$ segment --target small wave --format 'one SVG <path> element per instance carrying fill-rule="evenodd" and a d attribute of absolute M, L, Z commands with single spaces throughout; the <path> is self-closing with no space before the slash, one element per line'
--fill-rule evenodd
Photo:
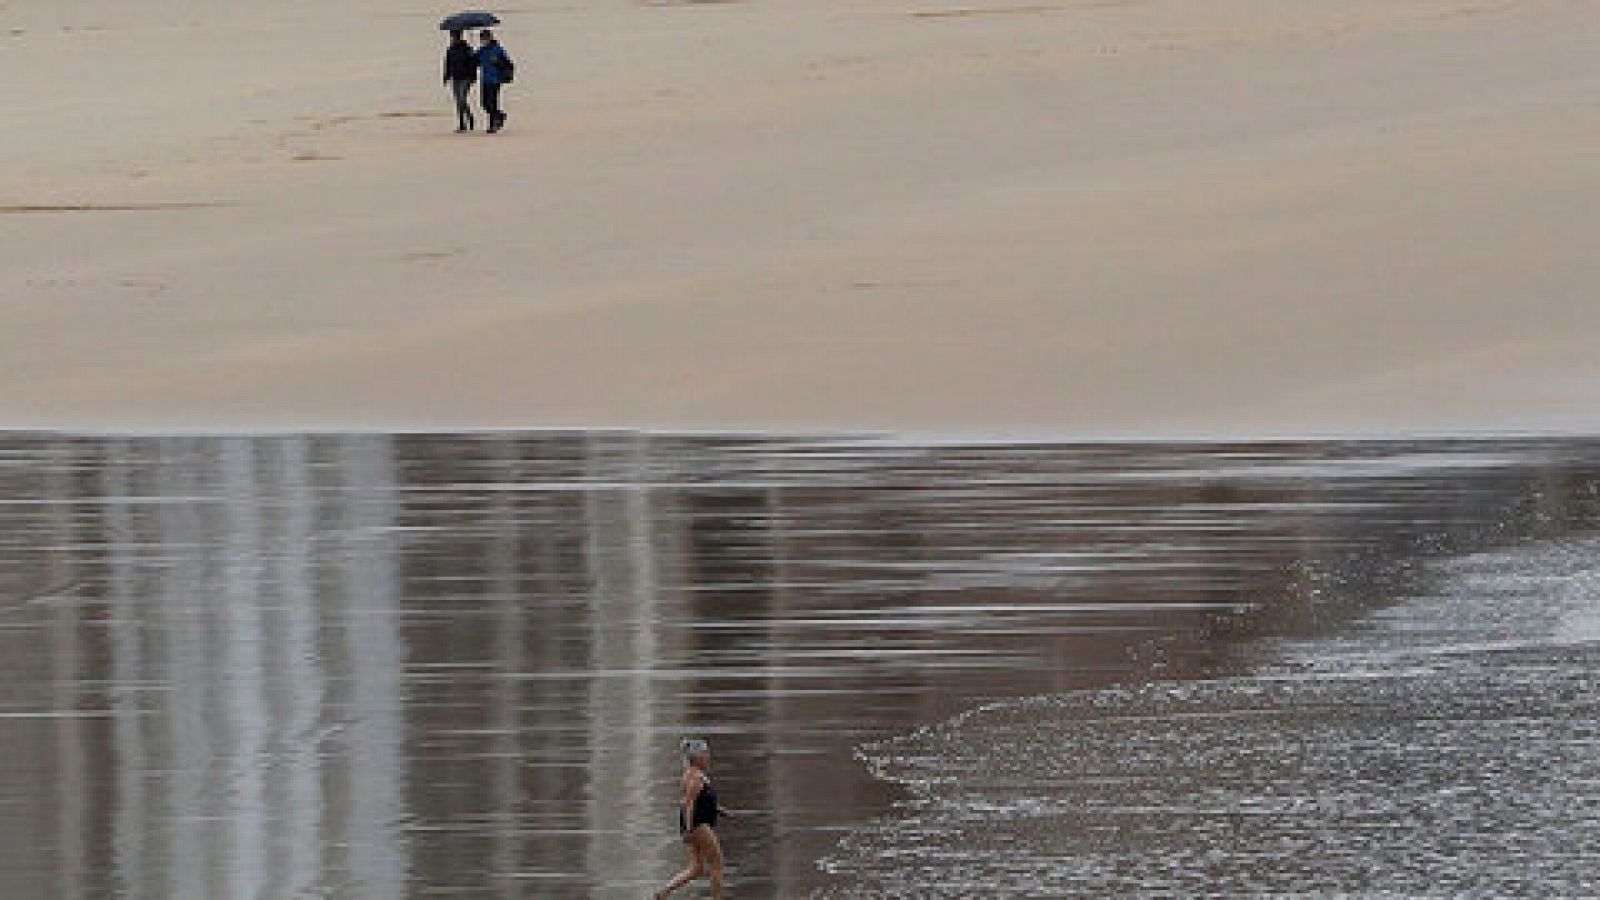
<path fill-rule="evenodd" d="M 816 897 L 1066 896 L 1120 894 L 1336 894 L 1416 896 L 1503 895 L 1591 896 L 1600 891 L 1592 861 L 1600 850 L 1600 620 L 1600 540 L 1554 542 L 1440 563 L 1440 588 L 1373 615 L 1343 637 L 1281 644 L 1278 662 L 1257 675 L 1196 682 L 1152 684 L 996 703 L 859 751 L 869 770 L 909 792 L 897 814 L 847 836 L 821 866 L 839 880 Z"/>

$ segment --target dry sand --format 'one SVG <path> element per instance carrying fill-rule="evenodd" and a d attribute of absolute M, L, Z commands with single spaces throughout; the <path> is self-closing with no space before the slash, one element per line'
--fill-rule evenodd
<path fill-rule="evenodd" d="M 753 0 L 732 3 L 532 2 L 505 12 L 504 38 L 520 64 L 505 135 L 457 137 L 438 73 L 440 10 L 385 0 L 0 0 L 0 424 L 67 427 L 566 426 L 857 428 L 980 434 L 1236 434 L 1600 427 L 1600 52 L 1600 2 L 1581 0 Z"/>

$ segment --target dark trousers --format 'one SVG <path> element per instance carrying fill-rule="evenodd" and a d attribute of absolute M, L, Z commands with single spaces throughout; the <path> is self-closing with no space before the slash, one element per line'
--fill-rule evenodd
<path fill-rule="evenodd" d="M 504 120 L 504 114 L 499 105 L 499 99 L 502 85 L 496 84 L 483 83 L 480 88 L 481 101 L 484 111 L 488 115 L 491 127 Z"/>
<path fill-rule="evenodd" d="M 455 100 L 459 127 L 469 130 L 475 126 L 473 113 L 470 104 L 470 91 L 474 81 L 470 79 L 452 79 L 451 84 L 452 92 Z"/>

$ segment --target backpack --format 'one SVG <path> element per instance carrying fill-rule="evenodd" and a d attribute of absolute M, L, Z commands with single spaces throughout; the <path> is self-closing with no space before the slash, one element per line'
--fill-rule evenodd
<path fill-rule="evenodd" d="M 506 52 L 502 49 L 495 63 L 497 71 L 500 77 L 500 82 L 508 84 L 514 81 L 515 64 Z"/>

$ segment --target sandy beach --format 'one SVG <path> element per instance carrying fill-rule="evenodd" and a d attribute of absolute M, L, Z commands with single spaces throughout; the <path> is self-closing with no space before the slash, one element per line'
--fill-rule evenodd
<path fill-rule="evenodd" d="M 1590 0 L 1060 0 L 751 0 L 731 3 L 531 2 L 504 11 L 503 38 L 519 64 L 505 134 L 457 136 L 439 73 L 438 9 L 373 0 L 220 4 L 190 0 L 0 0 L 0 350 L 0 425 L 59 427 L 444 427 L 851 428 L 962 433 L 1242 434 L 1499 429 L 1593 430 L 1600 415 L 1600 270 L 1592 247 L 1600 227 L 1600 7 Z"/>

